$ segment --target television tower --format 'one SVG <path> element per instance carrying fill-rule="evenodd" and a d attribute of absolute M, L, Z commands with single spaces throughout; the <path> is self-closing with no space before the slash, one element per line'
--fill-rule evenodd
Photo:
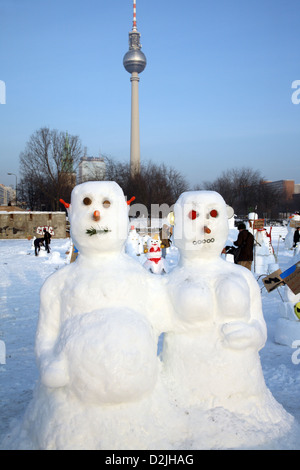
<path fill-rule="evenodd" d="M 141 50 L 140 38 L 140 34 L 137 30 L 136 21 L 136 0 L 133 0 L 133 25 L 132 30 L 129 34 L 129 51 L 124 55 L 123 64 L 127 72 L 131 73 L 131 129 L 130 152 L 130 166 L 131 176 L 133 177 L 140 172 L 140 148 L 139 125 L 139 95 L 138 90 L 139 74 L 146 68 L 146 58 L 144 54 Z"/>

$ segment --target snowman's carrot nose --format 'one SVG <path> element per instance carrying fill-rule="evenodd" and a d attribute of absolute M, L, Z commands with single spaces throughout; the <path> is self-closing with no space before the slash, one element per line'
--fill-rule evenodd
<path fill-rule="evenodd" d="M 212 232 L 211 231 L 207 226 L 204 226 L 204 232 L 208 234 Z"/>
<path fill-rule="evenodd" d="M 100 213 L 97 209 L 96 212 L 95 210 L 93 214 L 93 218 L 95 221 L 99 221 L 100 219 Z"/>

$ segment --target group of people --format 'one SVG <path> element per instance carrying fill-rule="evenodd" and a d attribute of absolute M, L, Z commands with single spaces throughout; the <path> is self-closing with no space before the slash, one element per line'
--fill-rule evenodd
<path fill-rule="evenodd" d="M 48 232 L 45 227 L 43 231 L 44 233 L 44 237 L 42 238 L 37 238 L 34 240 L 35 256 L 38 256 L 41 246 L 44 246 L 48 254 L 49 252 L 50 254 L 50 246 L 51 236 L 49 232 Z"/>

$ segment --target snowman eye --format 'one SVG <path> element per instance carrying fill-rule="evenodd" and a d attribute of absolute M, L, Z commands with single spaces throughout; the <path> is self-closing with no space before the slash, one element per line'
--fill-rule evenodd
<path fill-rule="evenodd" d="M 199 213 L 197 211 L 193 210 L 191 210 L 188 215 L 188 216 L 191 220 L 195 220 L 198 216 L 199 218 Z"/>
<path fill-rule="evenodd" d="M 214 209 L 210 211 L 210 215 L 211 217 L 216 218 L 218 215 L 218 211 Z"/>
<path fill-rule="evenodd" d="M 104 208 L 109 208 L 111 204 L 112 203 L 108 200 L 104 200 L 102 204 Z"/>
<path fill-rule="evenodd" d="M 89 197 L 85 197 L 83 200 L 84 205 L 89 205 L 93 202 L 92 201 Z"/>

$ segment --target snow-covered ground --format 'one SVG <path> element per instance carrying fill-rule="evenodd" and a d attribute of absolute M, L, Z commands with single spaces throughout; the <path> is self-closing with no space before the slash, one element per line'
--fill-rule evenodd
<path fill-rule="evenodd" d="M 51 245 L 51 255 L 42 250 L 39 257 L 35 257 L 31 241 L 25 240 L 0 240 L 0 340 L 4 341 L 6 346 L 6 364 L 0 364 L 0 443 L 8 433 L 15 420 L 20 419 L 30 401 L 38 374 L 35 362 L 34 347 L 35 337 L 39 308 L 39 291 L 44 281 L 50 274 L 59 269 L 68 262 L 68 253 L 70 246 L 70 239 L 53 239 Z M 278 402 L 300 422 L 299 390 L 300 386 L 300 364 L 293 364 L 292 357 L 295 350 L 287 346 L 278 345 L 274 341 L 274 329 L 276 321 L 279 317 L 279 310 L 282 300 L 279 289 L 269 293 L 262 286 L 262 277 L 256 276 L 260 285 L 263 304 L 263 310 L 268 329 L 268 340 L 266 345 L 260 353 L 266 384 Z M 272 242 L 275 252 L 278 256 L 278 263 L 282 271 L 295 263 L 293 252 L 285 249 L 283 239 L 286 233 L 286 227 L 273 227 L 272 234 Z M 168 263 L 172 266 L 177 263 L 177 252 L 174 248 L 169 251 L 167 258 Z M 300 450 L 300 434 L 297 447 Z M 136 259 L 141 262 L 144 255 Z"/>

